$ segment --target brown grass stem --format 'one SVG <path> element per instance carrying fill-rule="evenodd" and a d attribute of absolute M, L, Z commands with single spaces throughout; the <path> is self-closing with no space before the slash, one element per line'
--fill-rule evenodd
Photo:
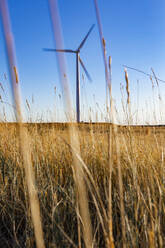
<path fill-rule="evenodd" d="M 37 248 L 45 248 L 44 242 L 42 228 L 39 203 L 35 183 L 34 175 L 32 167 L 31 154 L 30 143 L 26 127 L 23 126 L 23 118 L 21 106 L 21 102 L 20 91 L 18 81 L 18 73 L 16 67 L 16 57 L 14 47 L 14 43 L 11 29 L 10 25 L 10 21 L 8 9 L 7 2 L 6 0 L 0 0 L 0 9 L 3 25 L 7 53 L 10 75 L 11 77 L 13 97 L 16 107 L 16 111 L 15 111 L 17 122 L 19 123 L 19 127 L 20 147 L 23 160 L 24 167 L 29 196 L 30 205 L 31 209 L 32 221 L 33 222 L 36 241 Z"/>
<path fill-rule="evenodd" d="M 78 194 L 78 198 L 80 211 L 80 215 L 82 219 L 83 225 L 82 225 L 84 241 L 87 248 L 91 248 L 92 246 L 93 239 L 92 238 L 92 228 L 89 211 L 87 192 L 85 183 L 84 179 L 84 175 L 82 167 L 74 153 L 73 154 L 73 173 L 76 186 Z M 57 53 L 58 62 L 61 81 L 61 85 L 63 89 L 63 92 L 65 104 L 65 108 L 67 113 L 68 119 L 68 121 L 73 121 L 72 112 L 72 106 L 71 102 L 70 91 L 67 77 L 65 76 L 67 75 L 66 68 L 65 57 L 63 53 Z M 63 42 L 60 21 L 58 9 L 58 5 L 56 0 L 49 0 L 49 6 L 50 14 L 52 22 L 52 27 L 54 36 L 54 40 L 57 48 L 58 47 L 63 48 Z M 76 127 L 70 124 L 69 129 L 69 133 L 71 146 L 75 149 L 77 154 L 80 154 L 80 149 L 78 137 Z"/>

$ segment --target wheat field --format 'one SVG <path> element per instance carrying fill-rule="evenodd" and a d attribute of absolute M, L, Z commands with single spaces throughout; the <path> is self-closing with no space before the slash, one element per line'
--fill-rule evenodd
<path fill-rule="evenodd" d="M 92 247 L 99 247 L 151 247 L 165 247 L 164 232 L 165 211 L 164 186 L 165 181 L 164 166 L 164 137 L 165 127 L 138 127 L 118 126 L 117 132 L 120 148 L 120 154 L 117 154 L 115 144 L 111 147 L 113 151 L 111 178 L 111 217 L 109 214 L 109 165 L 110 161 L 109 144 L 110 124 L 82 124 L 78 125 L 77 130 L 80 141 L 80 151 L 82 159 L 89 169 L 89 173 L 84 170 L 85 183 L 87 190 L 90 217 L 92 228 Z M 46 247 L 81 247 L 85 246 L 82 229 L 82 220 L 79 214 L 79 206 L 77 196 L 77 190 L 74 178 L 72 148 L 69 144 L 68 124 L 52 123 L 47 124 L 26 124 L 30 138 L 30 145 L 32 149 L 32 161 L 38 193 L 45 244 Z M 35 247 L 35 242 L 33 225 L 31 221 L 31 216 L 26 182 L 22 159 L 20 152 L 18 133 L 18 124 L 14 123 L 5 123 L 0 125 L 0 179 L 0 200 L 1 208 L 0 217 L 1 247 Z M 125 244 L 123 244 L 120 204 L 121 193 L 119 189 L 118 164 L 120 160 L 121 167 L 123 194 L 124 213 Z M 110 239 L 110 233 L 109 220 L 111 220 L 111 228 L 112 234 Z"/>
<path fill-rule="evenodd" d="M 152 248 L 165 247 L 165 161 L 165 125 L 132 125 L 134 116 L 139 114 L 140 110 L 139 95 L 136 112 L 132 112 L 135 108 L 127 72 L 125 68 L 125 87 L 121 85 L 122 99 L 116 99 L 121 103 L 122 108 L 118 110 L 114 100 L 112 91 L 111 56 L 107 57 L 106 44 L 103 34 L 102 25 L 97 0 L 93 1 L 104 63 L 106 87 L 105 113 L 100 113 L 107 117 L 104 123 L 91 122 L 85 123 L 75 123 L 68 79 L 65 56 L 61 53 L 57 55 L 57 61 L 64 101 L 64 113 L 68 118 L 66 123 L 44 123 L 41 117 L 41 122 L 37 123 L 32 117 L 31 106 L 27 99 L 24 105 L 21 98 L 20 83 L 14 43 L 14 36 L 11 29 L 10 18 L 7 1 L 0 0 L 0 11 L 7 57 L 12 96 L 12 104 L 0 97 L 1 104 L 6 104 L 14 110 L 13 114 L 15 122 L 7 122 L 6 115 L 4 110 L 4 122 L 0 122 L 0 247 L 23 248 L 52 248 L 105 248 L 141 248 L 145 247 Z M 63 40 L 57 1 L 48 0 L 49 13 L 52 24 L 52 31 L 56 47 L 63 48 Z M 162 121 L 162 113 L 163 103 L 160 92 L 159 81 L 163 81 L 157 78 L 152 68 L 152 76 L 142 71 L 138 71 L 150 77 L 153 95 L 152 106 L 159 105 L 158 108 L 152 108 L 154 113 L 151 113 L 153 121 L 159 120 L 159 113 Z M 31 122 L 24 122 L 23 108 L 25 104 L 28 110 Z M 125 125 L 118 125 L 116 117 L 124 115 Z M 2 83 L 0 83 L 1 91 L 5 94 Z M 140 118 L 144 120 L 143 111 Z M 77 83 L 79 77 L 77 68 Z"/>

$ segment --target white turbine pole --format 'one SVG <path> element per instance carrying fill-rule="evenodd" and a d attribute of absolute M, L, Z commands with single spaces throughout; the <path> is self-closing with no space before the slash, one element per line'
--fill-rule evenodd
<path fill-rule="evenodd" d="M 77 123 L 80 123 L 80 84 L 79 69 L 79 51 L 76 55 L 76 115 Z"/>

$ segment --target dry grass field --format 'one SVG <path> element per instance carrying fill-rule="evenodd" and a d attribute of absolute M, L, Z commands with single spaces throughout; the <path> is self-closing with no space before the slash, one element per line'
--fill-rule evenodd
<path fill-rule="evenodd" d="M 0 83 L 1 93 L 0 102 L 14 109 L 11 116 L 17 123 L 8 123 L 4 105 L 1 121 L 4 117 L 4 123 L 0 123 L 0 248 L 46 248 L 126 248 L 165 248 L 165 126 L 116 126 L 116 113 L 124 117 L 124 123 L 134 123 L 136 114 L 136 123 L 138 123 L 138 116 L 144 122 L 144 109 L 147 114 L 147 122 L 163 123 L 163 103 L 159 86 L 159 81 L 163 81 L 157 78 L 153 70 L 151 75 L 142 71 L 131 68 L 150 77 L 153 101 L 141 109 L 144 96 L 139 99 L 139 85 L 132 97 L 130 88 L 127 70 L 125 69 L 126 92 L 123 94 L 124 87 L 121 83 L 121 105 L 123 110 L 118 110 L 112 90 L 111 56 L 107 56 L 106 42 L 103 34 L 99 8 L 96 0 L 94 0 L 95 11 L 103 58 L 105 73 L 106 88 L 105 111 L 95 102 L 100 112 L 110 123 L 71 123 L 77 113 L 77 122 L 80 114 L 79 107 L 79 52 L 90 32 L 85 37 L 77 51 L 71 51 L 77 54 L 77 83 L 76 114 L 71 103 L 71 98 L 65 58 L 64 53 L 57 53 L 58 68 L 63 97 L 64 111 L 68 123 L 24 123 L 25 118 L 23 109 L 24 105 L 21 96 L 21 83 L 17 69 L 16 54 L 14 43 L 14 33 L 12 33 L 7 1 L 0 1 L 0 11 L 4 36 L 12 97 L 12 104 L 8 101 L 7 96 L 2 84 Z M 55 46 L 63 52 L 63 42 L 57 2 L 50 0 L 48 4 Z M 26 109 L 31 121 L 35 121 L 30 104 L 26 98 Z M 90 114 L 86 113 L 87 120 L 92 120 L 91 115 L 92 108 L 90 106 Z M 56 103 L 55 107 L 56 113 L 61 111 Z M 41 84 L 38 79 L 38 87 L 35 82 L 35 86 L 40 90 Z M 35 67 L 41 69 L 39 63 L 35 63 Z M 98 114 L 96 107 L 93 113 Z M 116 99 L 119 105 L 120 100 Z M 149 115 L 153 111 L 153 115 Z"/>
<path fill-rule="evenodd" d="M 73 124 L 77 130 L 80 143 L 80 150 L 81 158 L 89 170 L 84 170 L 84 175 L 87 192 L 87 203 L 89 207 L 90 218 L 92 229 L 92 247 L 165 247 L 165 168 L 164 162 L 165 126 L 153 126 L 118 126 L 114 133 L 114 126 L 107 124 L 82 123 L 78 125 Z M 38 192 L 45 245 L 47 247 L 85 247 L 84 239 L 83 222 L 79 213 L 79 201 L 77 191 L 77 186 L 74 179 L 73 160 L 73 150 L 70 144 L 69 133 L 69 124 L 49 123 L 45 124 L 26 124 L 30 138 L 32 164 L 35 174 L 35 182 Z M 25 176 L 22 159 L 20 151 L 18 131 L 19 125 L 14 123 L 2 123 L 0 127 L 0 247 L 36 247 Z M 119 175 L 118 164 L 121 169 L 121 179 Z M 116 135 L 119 139 L 116 147 Z M 122 192 L 118 185 L 122 184 Z"/>

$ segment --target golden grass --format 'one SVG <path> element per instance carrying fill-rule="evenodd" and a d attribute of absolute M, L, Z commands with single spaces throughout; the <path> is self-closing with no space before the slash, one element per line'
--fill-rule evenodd
<path fill-rule="evenodd" d="M 120 159 L 121 172 L 123 187 L 124 219 L 126 234 L 126 247 L 164 247 L 165 243 L 164 236 L 165 207 L 164 188 L 165 179 L 164 168 L 164 157 L 165 127 L 132 127 L 128 129 L 127 127 L 117 127 L 120 153 L 119 158 L 113 145 L 113 165 L 111 178 L 112 184 L 111 192 L 112 204 L 113 245 L 120 248 L 122 244 L 120 201 L 120 196 L 118 184 L 118 159 Z M 73 161 L 72 150 L 69 144 L 69 137 L 67 124 L 27 124 L 28 131 L 31 137 L 32 162 L 35 173 L 37 187 L 41 210 L 41 218 L 43 222 L 44 236 L 46 247 L 77 247 L 79 242 L 84 248 L 84 242 L 82 236 L 82 232 L 81 219 L 78 218 L 77 200 L 75 184 L 73 176 L 72 165 Z M 18 140 L 16 124 L 0 124 L 0 176 L 1 180 L 0 187 L 0 200 L 1 208 L 0 219 L 2 234 L 1 243 L 3 247 L 14 244 L 21 247 L 35 247 L 35 242 L 33 228 L 31 221 L 29 205 L 22 158 L 19 151 L 19 140 Z M 109 186 L 108 143 L 109 129 L 108 124 L 79 124 L 78 133 L 80 141 L 80 150 L 82 159 L 87 166 L 91 174 L 89 174 L 85 170 L 86 183 L 89 200 L 90 219 L 92 224 L 93 236 L 93 247 L 107 247 L 107 243 L 106 239 L 109 232 L 108 204 L 109 198 Z M 78 242 L 78 224 L 81 235 Z M 150 134 L 146 133 L 148 129 L 150 129 Z"/>
<path fill-rule="evenodd" d="M 18 123 L 5 123 L 0 125 L 0 204 L 1 208 L 0 215 L 0 230 L 1 238 L 0 247 L 50 247 L 77 247 L 81 248 L 102 247 L 110 248 L 119 247 L 165 247 L 164 230 L 165 212 L 164 184 L 165 186 L 164 155 L 165 127 L 145 127 L 121 126 L 106 124 L 23 124 L 21 100 L 19 89 L 19 82 L 13 41 L 7 4 L 1 1 L 0 5 L 12 88 L 15 116 Z M 108 119 L 115 123 L 116 111 L 112 96 L 111 73 L 111 56 L 107 63 L 106 48 L 106 43 L 103 35 L 98 5 L 96 0 L 94 1 L 105 68 L 106 88 L 106 112 Z M 65 108 L 69 122 L 73 120 L 70 94 L 65 65 L 65 57 L 58 55 L 59 70 L 64 94 Z M 63 47 L 57 2 L 49 0 L 49 7 L 56 47 Z M 122 103 L 128 124 L 133 123 L 131 109 L 129 83 L 127 71 L 125 71 L 127 102 L 125 109 L 123 98 Z M 153 75 L 158 87 L 158 97 L 161 104 L 161 96 L 157 77 L 152 69 Z M 26 106 L 31 113 L 31 106 L 26 99 Z M 5 91 L 0 83 L 1 91 Z M 108 95 L 111 101 L 108 105 Z"/>

